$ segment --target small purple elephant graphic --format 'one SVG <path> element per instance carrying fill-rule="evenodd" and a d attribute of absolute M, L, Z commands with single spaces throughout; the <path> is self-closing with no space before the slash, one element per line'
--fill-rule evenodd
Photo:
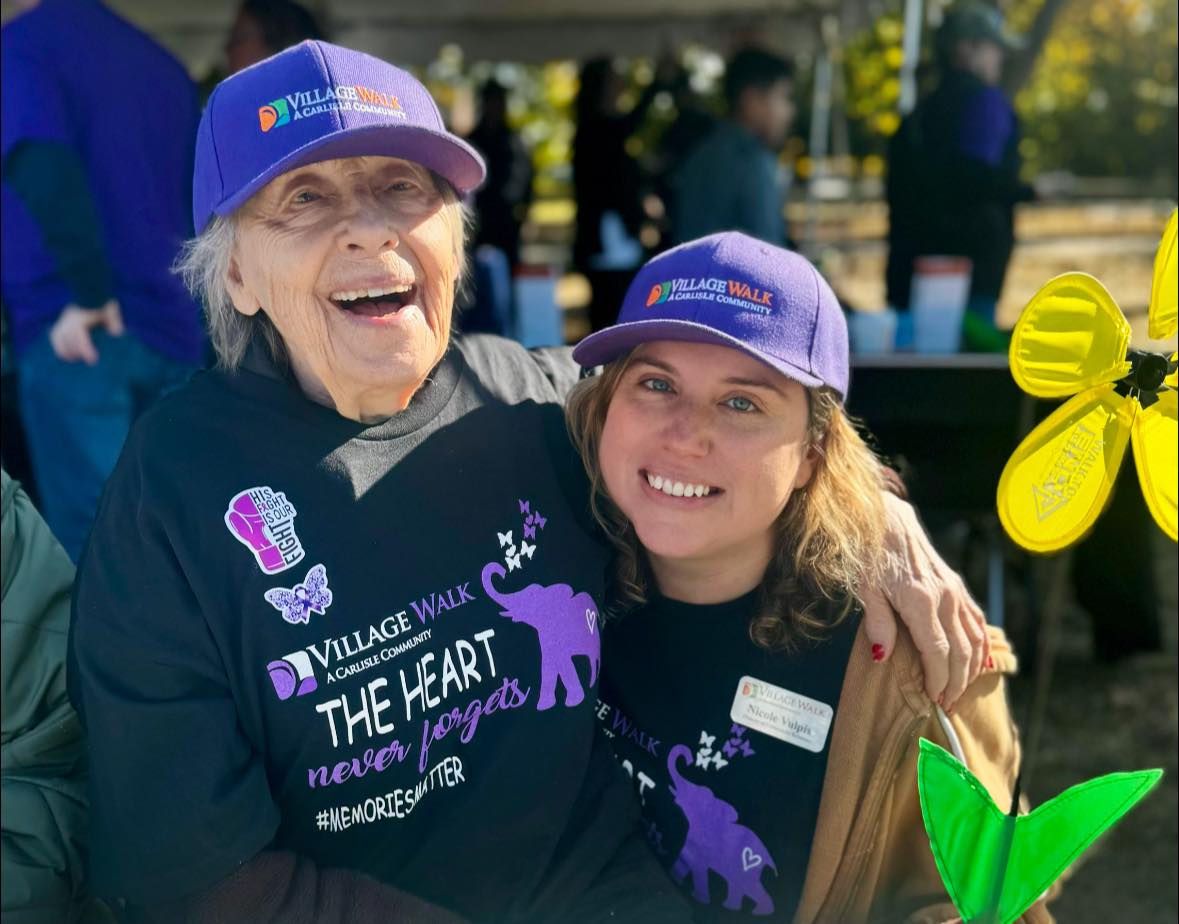
<path fill-rule="evenodd" d="M 746 896 L 754 901 L 753 915 L 770 915 L 774 909 L 772 899 L 761 882 L 762 868 L 767 867 L 777 872 L 774 862 L 766 846 L 752 830 L 738 823 L 738 813 L 733 806 L 716 797 L 708 787 L 685 780 L 676 765 L 681 758 L 690 766 L 693 761 L 691 749 L 683 745 L 678 745 L 669 752 L 667 764 L 672 783 L 669 788 L 689 825 L 684 844 L 670 871 L 673 880 L 679 884 L 691 873 L 694 899 L 703 904 L 709 904 L 708 875 L 711 869 L 724 878 L 728 891 L 722 907 L 739 911 Z"/>
<path fill-rule="evenodd" d="M 544 586 L 534 583 L 521 590 L 508 593 L 497 591 L 492 577 L 502 579 L 507 573 L 497 561 L 487 563 L 482 572 L 482 584 L 489 597 L 505 608 L 500 614 L 536 629 L 541 651 L 541 679 L 537 710 L 546 710 L 556 705 L 556 689 L 558 678 L 564 685 L 566 707 L 576 706 L 586 698 L 573 658 L 579 654 L 588 658 L 590 669 L 589 685 L 596 683 L 600 662 L 600 644 L 598 608 L 588 593 L 575 593 L 567 583 Z"/>

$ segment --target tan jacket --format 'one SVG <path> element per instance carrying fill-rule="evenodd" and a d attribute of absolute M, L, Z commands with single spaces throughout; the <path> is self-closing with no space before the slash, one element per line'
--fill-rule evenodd
<path fill-rule="evenodd" d="M 861 628 L 853 647 L 839 703 L 809 865 L 794 923 L 799 924 L 861 924 L 881 922 L 928 924 L 960 920 L 937 871 L 920 812 L 917 782 L 918 738 L 925 737 L 949 750 L 950 746 L 933 707 L 923 694 L 920 659 L 909 637 L 901 631 L 893 656 L 884 665 L 871 662 L 869 641 Z M 993 667 L 976 679 L 955 708 L 951 723 L 960 741 L 967 764 L 1004 812 L 1008 809 L 1020 754 L 1016 731 L 1007 706 L 1003 675 L 1016 672 L 1016 658 L 1001 630 L 991 628 Z M 1051 924 L 1052 918 L 1040 901 L 1019 919 L 1026 924 Z"/>

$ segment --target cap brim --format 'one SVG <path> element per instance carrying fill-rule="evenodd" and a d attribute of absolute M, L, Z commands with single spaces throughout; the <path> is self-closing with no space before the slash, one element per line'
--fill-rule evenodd
<path fill-rule="evenodd" d="M 734 348 L 768 365 L 789 378 L 807 387 L 821 387 L 825 384 L 816 376 L 782 360 L 752 348 L 736 338 L 697 322 L 669 319 L 654 319 L 622 323 L 592 334 L 581 341 L 573 350 L 573 359 L 583 367 L 590 368 L 611 362 L 643 343 L 662 340 L 712 344 Z"/>
<path fill-rule="evenodd" d="M 344 129 L 318 138 L 291 152 L 252 179 L 231 196 L 218 203 L 213 209 L 214 214 L 225 216 L 232 213 L 275 177 L 307 164 L 342 158 L 366 156 L 387 156 L 411 161 L 431 169 L 449 181 L 461 195 L 477 188 L 485 180 L 486 170 L 482 157 L 472 146 L 455 136 L 418 126 L 389 124 L 358 126 Z"/>

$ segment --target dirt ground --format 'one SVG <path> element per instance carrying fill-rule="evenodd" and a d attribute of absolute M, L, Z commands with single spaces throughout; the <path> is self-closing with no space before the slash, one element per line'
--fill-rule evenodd
<path fill-rule="evenodd" d="M 1165 771 L 1161 784 L 1076 863 L 1065 880 L 1063 892 L 1050 908 L 1062 924 L 1164 924 L 1179 921 L 1176 869 L 1179 861 L 1179 605 L 1176 601 L 1179 561 L 1176 545 L 1156 530 L 1153 537 L 1156 582 L 1163 639 L 1162 651 L 1137 654 L 1107 665 L 1094 658 L 1091 618 L 1066 592 L 1041 738 L 1031 763 L 1030 798 L 1034 806 L 1074 785 L 1109 772 L 1161 768 Z M 1032 651 L 1020 650 L 1020 672 L 1009 689 L 1015 720 L 1025 726 L 1035 683 L 1036 659 Z M 1009 633 L 1021 638 L 1025 589 L 1018 585 L 1008 588 Z M 962 569 L 944 537 L 936 537 L 946 557 Z"/>
<path fill-rule="evenodd" d="M 1163 652 L 1136 655 L 1112 664 L 1099 664 L 1093 657 L 1089 616 L 1075 605 L 1065 606 L 1060 648 L 1053 673 L 1047 719 L 1033 769 L 1031 797 L 1034 803 L 1052 797 L 1070 786 L 1099 775 L 1120 770 L 1164 768 L 1161 784 L 1076 864 L 1060 898 L 1052 906 L 1058 920 L 1072 924 L 1104 924 L 1122 922 L 1173 924 L 1179 917 L 1176 871 L 1179 860 L 1179 671 L 1178 651 L 1179 607 L 1176 603 L 1177 557 L 1175 545 L 1156 532 L 1156 570 L 1164 639 Z M 1030 669 L 1015 681 L 1010 692 L 1017 719 L 1024 717 L 1033 682 Z"/>

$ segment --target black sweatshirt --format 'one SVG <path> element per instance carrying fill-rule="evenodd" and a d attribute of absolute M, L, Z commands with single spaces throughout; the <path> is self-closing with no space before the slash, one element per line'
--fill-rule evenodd
<path fill-rule="evenodd" d="M 595 726 L 603 571 L 607 552 L 585 524 L 585 479 L 565 436 L 560 397 L 575 373 L 495 338 L 471 338 L 447 354 L 406 410 L 375 426 L 356 423 L 310 401 L 255 348 L 239 373 L 206 372 L 153 407 L 137 424 L 106 490 L 79 573 L 71 646 L 71 692 L 88 732 L 92 787 L 93 877 L 98 891 L 148 906 L 207 890 L 252 859 L 274 875 L 268 852 L 288 852 L 307 862 L 317 888 L 330 889 L 326 867 L 349 870 L 476 920 L 560 919 L 575 907 L 589 919 L 642 907 L 645 914 L 679 913 L 656 864 L 641 859 L 620 872 L 610 864 L 628 847 L 637 816 L 628 787 Z M 336 892 L 371 882 L 336 877 Z"/>

